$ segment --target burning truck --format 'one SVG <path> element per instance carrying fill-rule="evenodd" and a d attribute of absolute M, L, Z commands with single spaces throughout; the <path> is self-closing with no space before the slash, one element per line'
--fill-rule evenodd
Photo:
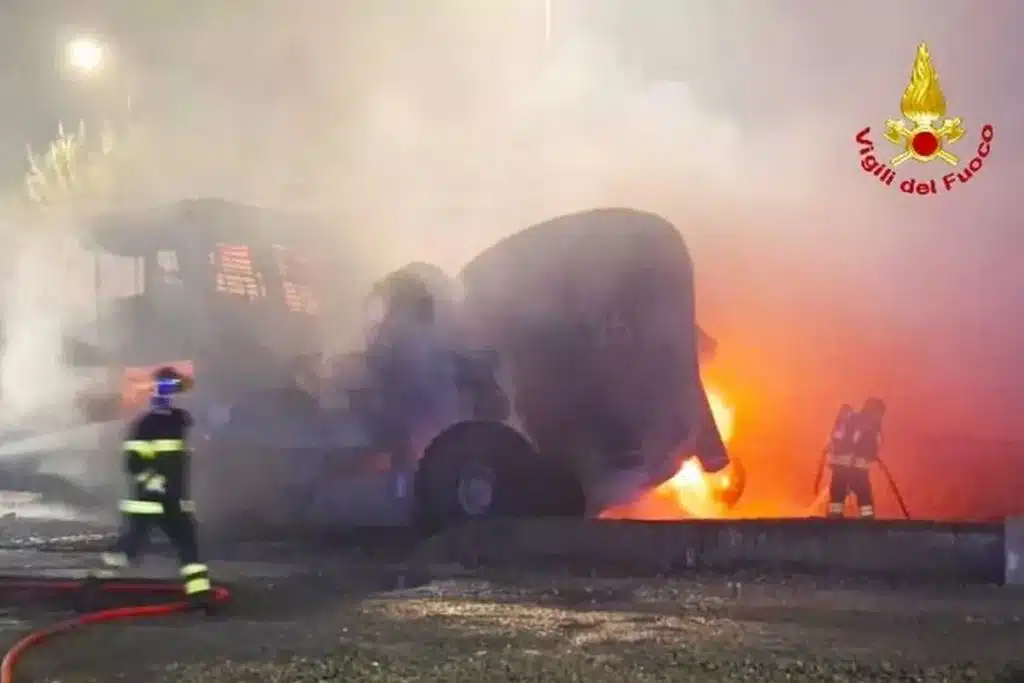
<path fill-rule="evenodd" d="M 686 472 L 698 472 L 717 505 L 734 503 L 743 490 L 743 470 L 727 453 L 699 373 L 699 354 L 713 350 L 713 342 L 695 325 L 693 268 L 686 245 L 676 228 L 658 216 L 630 209 L 600 209 L 564 216 L 526 228 L 483 251 L 453 277 L 428 264 L 409 264 L 366 288 L 323 280 L 316 274 L 357 272 L 356 256 L 323 241 L 331 233 L 316 219 L 216 200 L 192 200 L 154 209 L 108 216 L 97 221 L 88 246 L 97 253 L 97 300 L 111 263 L 131 285 L 124 295 L 100 303 L 92 365 L 101 365 L 120 387 L 87 404 L 91 447 L 73 458 L 88 461 L 93 480 L 74 482 L 83 498 L 111 507 L 118 488 L 118 441 L 123 420 L 144 401 L 149 369 L 170 364 L 194 376 L 195 388 L 184 401 L 197 417 L 192 477 L 197 507 L 207 524 L 223 528 L 418 524 L 435 530 L 468 518 L 490 516 L 584 516 L 624 504 Z M 18 473 L 22 488 L 32 489 L 33 469 L 72 456 L 81 434 L 61 432 L 4 443 L 4 471 Z M 326 358 L 321 353 L 333 325 L 352 316 L 366 316 L 365 341 L 359 351 Z"/>

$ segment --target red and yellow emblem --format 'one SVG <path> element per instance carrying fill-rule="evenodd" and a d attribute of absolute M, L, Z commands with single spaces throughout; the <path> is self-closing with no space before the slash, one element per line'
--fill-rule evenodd
<path fill-rule="evenodd" d="M 895 168 L 909 159 L 924 163 L 939 159 L 955 167 L 959 162 L 959 157 L 946 150 L 946 146 L 956 142 L 965 134 L 961 118 L 946 118 L 946 101 L 926 43 L 921 43 L 918 47 L 910 81 L 902 97 L 900 110 L 904 118 L 887 120 L 884 137 L 892 144 L 904 147 L 903 151 L 892 158 L 889 163 Z"/>

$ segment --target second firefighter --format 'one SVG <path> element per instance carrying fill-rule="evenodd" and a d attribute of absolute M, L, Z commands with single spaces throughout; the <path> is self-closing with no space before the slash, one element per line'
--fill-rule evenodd
<path fill-rule="evenodd" d="M 828 517 L 839 518 L 844 516 L 846 500 L 851 495 L 855 497 L 858 508 L 858 516 L 863 519 L 873 519 L 875 515 L 874 497 L 870 477 L 870 469 L 877 462 L 881 445 L 881 428 L 886 406 L 880 399 L 872 398 L 866 401 L 861 411 L 843 410 L 830 438 L 828 461 L 831 477 L 829 492 Z"/>

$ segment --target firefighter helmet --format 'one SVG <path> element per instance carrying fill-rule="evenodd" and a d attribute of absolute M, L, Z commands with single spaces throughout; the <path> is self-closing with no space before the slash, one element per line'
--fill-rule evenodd
<path fill-rule="evenodd" d="M 874 397 L 866 399 L 861 412 L 865 414 L 870 414 L 875 416 L 879 419 L 883 417 L 886 411 L 886 407 L 884 402 L 881 398 Z"/>
<path fill-rule="evenodd" d="M 170 366 L 165 366 L 158 369 L 153 373 L 154 389 L 154 395 L 158 396 L 167 397 L 187 391 L 191 388 L 193 383 L 191 378 Z"/>

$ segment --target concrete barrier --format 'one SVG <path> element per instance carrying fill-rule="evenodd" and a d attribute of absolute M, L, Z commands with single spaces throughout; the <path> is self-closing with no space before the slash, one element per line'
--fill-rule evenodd
<path fill-rule="evenodd" d="M 805 573 L 836 576 L 863 576 L 903 580 L 932 580 L 968 583 L 1002 583 L 1008 575 L 1003 524 L 950 524 L 910 521 L 837 521 L 818 519 L 783 520 L 648 522 L 601 520 L 493 520 L 470 523 L 429 540 L 423 551 L 472 565 L 523 566 L 542 564 L 565 564 L 602 570 L 619 569 L 639 574 L 672 573 L 690 570 L 724 572 L 751 570 L 767 574 Z M 1024 551 L 1024 524 L 1019 544 Z"/>
<path fill-rule="evenodd" d="M 1005 521 L 1005 584 L 1019 586 L 1024 585 L 1024 518 L 1011 518 Z"/>
<path fill-rule="evenodd" d="M 768 571 L 887 577 L 895 579 L 923 578 L 967 582 L 996 583 L 1002 581 L 1003 548 L 1001 525 L 961 524 L 943 524 L 927 522 L 869 522 L 804 519 L 757 522 L 721 523 L 707 527 L 701 555 L 702 566 L 710 569 L 729 570 L 747 568 Z"/>

